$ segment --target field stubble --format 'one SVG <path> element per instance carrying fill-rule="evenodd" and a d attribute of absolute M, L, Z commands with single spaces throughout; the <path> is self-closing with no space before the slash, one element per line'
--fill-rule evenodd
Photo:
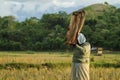
<path fill-rule="evenodd" d="M 66 53 L 64 54 L 60 52 L 60 54 L 55 52 L 38 52 L 34 52 L 34 54 L 29 54 L 26 52 L 0 52 L 0 64 L 4 64 L 13 63 L 23 63 L 36 64 L 40 64 L 49 63 L 56 64 L 56 67 L 54 67 L 54 64 L 52 68 L 45 66 L 39 68 L 35 67 L 25 68 L 21 69 L 23 68 L 18 69 L 14 67 L 2 68 L 0 70 L 0 80 L 70 80 L 71 66 L 72 65 L 66 65 L 62 66 L 62 64 L 71 64 L 72 54 L 70 53 Z M 92 67 L 94 66 L 90 67 L 90 80 L 120 80 L 120 68 L 108 67 L 110 68 L 104 67 Z M 114 63 L 118 63 L 120 60 L 119 58 L 120 56 L 118 53 L 116 57 L 116 54 L 106 54 L 102 56 L 94 56 L 94 62 L 92 63 L 107 62 Z M 58 63 L 63 63 L 58 67 L 57 65 Z M 93 55 L 92 56 L 93 58 Z"/>

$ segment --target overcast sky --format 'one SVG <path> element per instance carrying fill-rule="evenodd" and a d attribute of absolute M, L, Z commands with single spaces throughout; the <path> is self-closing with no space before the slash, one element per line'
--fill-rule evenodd
<path fill-rule="evenodd" d="M 0 0 L 0 16 L 3 16 L 1 17 L 5 16 L 12 15 L 16 17 L 16 18 L 20 20 L 20 19 L 23 20 L 28 17 L 28 18 L 31 17 L 40 17 L 43 15 L 41 14 L 48 13 L 54 13 L 60 11 L 66 11 L 68 13 L 73 12 L 76 8 L 76 10 L 87 6 L 93 4 L 97 3 L 101 3 L 108 2 L 109 4 L 116 5 L 120 5 L 120 0 Z"/>

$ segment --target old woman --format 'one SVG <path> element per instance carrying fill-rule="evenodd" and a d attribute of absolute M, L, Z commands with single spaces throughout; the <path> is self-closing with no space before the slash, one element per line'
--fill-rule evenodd
<path fill-rule="evenodd" d="M 77 39 L 77 45 L 76 43 L 75 48 L 72 61 L 72 71 L 71 80 L 90 80 L 89 75 L 89 64 L 90 60 L 89 62 L 91 47 L 90 45 L 87 41 L 86 43 L 86 39 L 85 36 L 81 33 L 79 33 Z"/>

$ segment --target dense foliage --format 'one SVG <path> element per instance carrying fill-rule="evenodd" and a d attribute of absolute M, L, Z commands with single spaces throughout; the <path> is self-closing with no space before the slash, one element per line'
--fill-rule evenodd
<path fill-rule="evenodd" d="M 65 12 L 59 11 L 61 12 L 50 14 L 44 14 L 41 19 L 35 18 L 37 17 L 32 17 L 22 22 L 20 22 L 16 21 L 14 16 L 10 16 L 0 17 L 0 50 L 9 50 L 13 51 L 17 50 L 33 50 L 37 51 L 50 50 L 66 50 L 65 37 L 68 25 L 69 25 L 69 20 L 70 16 Z M 94 18 L 87 18 L 85 22 L 85 24 L 82 31 L 85 35 L 86 36 L 88 41 L 90 42 L 92 46 L 98 47 L 102 47 L 106 49 L 115 50 L 119 50 L 120 48 L 120 7 L 119 9 L 115 9 L 115 11 L 103 11 L 105 12 L 101 15 L 100 15 L 93 19 Z"/>

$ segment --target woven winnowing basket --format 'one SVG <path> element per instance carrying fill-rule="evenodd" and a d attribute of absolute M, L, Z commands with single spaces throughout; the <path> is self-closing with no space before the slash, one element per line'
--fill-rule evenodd
<path fill-rule="evenodd" d="M 83 10 L 79 11 L 77 11 L 72 13 L 70 22 L 66 36 L 66 40 L 67 38 L 66 42 L 68 45 L 72 45 L 76 44 L 77 40 L 77 36 L 79 32 L 80 33 L 82 28 L 85 21 L 85 11 Z"/>

